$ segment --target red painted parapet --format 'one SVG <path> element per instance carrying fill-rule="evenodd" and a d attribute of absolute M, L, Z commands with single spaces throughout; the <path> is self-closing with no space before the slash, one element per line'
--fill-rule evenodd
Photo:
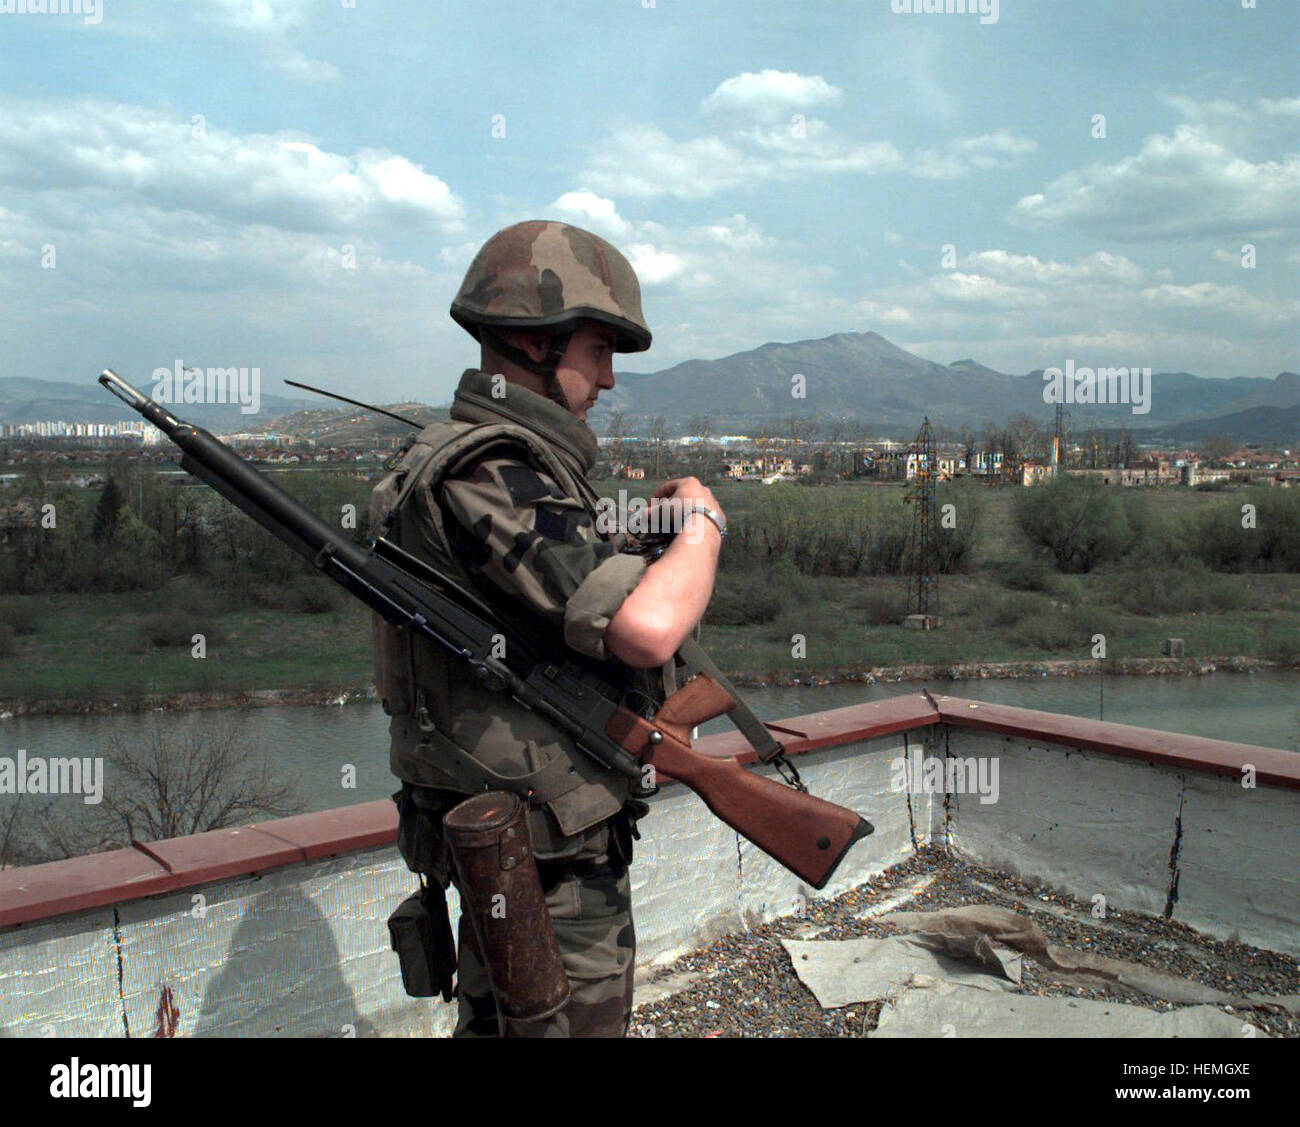
<path fill-rule="evenodd" d="M 150 843 L 137 843 L 130 848 L 0 872 L 0 928 L 169 892 L 217 880 L 395 843 L 398 816 L 392 801 L 380 800 L 238 828 L 226 829 Z"/>
<path fill-rule="evenodd" d="M 388 799 L 373 802 L 158 842 L 137 844 L 132 848 L 0 872 L 0 928 L 13 926 L 329 856 L 394 844 L 397 820 L 395 807 Z M 1173 768 L 1240 779 L 1244 764 L 1255 767 L 1257 784 L 1300 790 L 1300 756 L 1294 752 L 1171 733 L 1008 706 L 917 693 L 797 717 L 775 724 L 788 754 L 796 755 L 943 724 L 1004 734 L 1069 748 L 1087 749 Z M 705 756 L 755 762 L 757 758 L 739 732 L 728 732 L 698 740 L 695 749 Z"/>
<path fill-rule="evenodd" d="M 943 723 L 960 728 L 973 728 L 1063 746 L 1092 750 L 1169 767 L 1241 780 L 1245 766 L 1254 767 L 1256 784 L 1300 790 L 1300 754 L 1291 751 L 1156 730 L 1010 706 L 935 695 L 934 700 Z"/>

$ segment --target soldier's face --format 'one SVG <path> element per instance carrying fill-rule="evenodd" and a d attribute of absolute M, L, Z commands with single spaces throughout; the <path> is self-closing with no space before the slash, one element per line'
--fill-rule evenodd
<path fill-rule="evenodd" d="M 594 406 L 601 390 L 615 387 L 612 359 L 618 336 L 613 329 L 593 322 L 583 322 L 571 337 L 568 347 L 557 368 L 557 378 L 573 413 L 585 422 L 589 408 Z"/>

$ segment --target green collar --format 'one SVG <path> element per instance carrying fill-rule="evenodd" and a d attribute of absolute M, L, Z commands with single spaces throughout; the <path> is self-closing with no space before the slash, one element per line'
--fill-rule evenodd
<path fill-rule="evenodd" d="M 480 370 L 466 369 L 455 393 L 450 415 L 454 420 L 480 423 L 506 421 L 523 425 L 576 458 L 584 474 L 589 473 L 595 464 L 598 452 L 596 436 L 586 423 L 546 397 L 513 383 L 495 384 L 496 377 Z M 506 394 L 495 398 L 492 393 L 495 386 L 503 386 Z"/>

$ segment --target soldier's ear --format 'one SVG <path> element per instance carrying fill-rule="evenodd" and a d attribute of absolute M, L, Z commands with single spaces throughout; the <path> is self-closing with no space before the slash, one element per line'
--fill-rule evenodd
<path fill-rule="evenodd" d="M 539 363 L 545 359 L 550 345 L 550 334 L 538 331 L 513 330 L 507 335 L 507 339 L 517 348 L 523 351 L 535 362 Z"/>

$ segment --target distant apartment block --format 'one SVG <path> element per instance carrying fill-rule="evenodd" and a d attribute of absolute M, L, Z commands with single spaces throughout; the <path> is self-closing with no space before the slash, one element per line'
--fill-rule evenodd
<path fill-rule="evenodd" d="M 45 421 L 16 424 L 0 424 L 0 439 L 38 438 L 94 439 L 132 437 L 140 440 L 148 446 L 165 440 L 163 434 L 151 424 L 143 420 L 115 422 L 111 423 L 73 422 L 62 420 Z"/>

